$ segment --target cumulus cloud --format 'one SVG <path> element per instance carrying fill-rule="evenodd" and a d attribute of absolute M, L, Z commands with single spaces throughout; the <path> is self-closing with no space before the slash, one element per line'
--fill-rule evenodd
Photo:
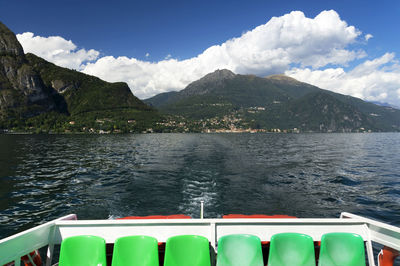
<path fill-rule="evenodd" d="M 26 32 L 24 33 L 16 35 L 18 40 L 23 47 L 26 53 L 32 53 L 58 65 L 69 68 L 81 70 L 82 66 L 85 62 L 92 61 L 97 59 L 99 55 L 98 51 L 92 49 L 88 50 L 82 49 L 77 50 L 77 46 L 70 40 L 65 40 L 64 38 L 57 36 L 44 37 L 38 36 L 34 36 L 34 34 L 30 32 Z"/>
<path fill-rule="evenodd" d="M 126 81 L 134 94 L 143 99 L 162 92 L 182 89 L 190 83 L 215 70 L 225 68 L 240 74 L 254 74 L 262 76 L 273 74 L 284 73 L 302 81 L 310 83 L 322 88 L 368 100 L 384 101 L 400 106 L 400 69 L 394 53 L 387 53 L 376 59 L 366 60 L 351 70 L 345 70 L 349 63 L 367 56 L 364 50 L 355 48 L 366 44 L 373 37 L 370 33 L 363 35 L 361 31 L 346 23 L 334 10 L 320 12 L 315 18 L 307 18 L 303 12 L 297 11 L 278 17 L 271 18 L 268 22 L 223 43 L 209 47 L 197 56 L 180 61 L 168 54 L 163 60 L 156 62 L 143 61 L 135 58 L 106 56 L 99 58 L 99 51 L 79 49 L 74 43 L 57 36 L 47 37 L 35 36 L 29 32 L 17 35 L 26 52 L 31 52 L 61 66 L 78 69 L 88 74 L 94 75 L 111 82 Z M 151 55 L 146 53 L 146 59 Z"/>
<path fill-rule="evenodd" d="M 87 63 L 82 72 L 98 76 L 109 81 L 127 81 L 134 94 L 141 98 L 146 98 L 161 92 L 182 89 L 191 82 L 216 69 L 227 68 L 237 73 L 265 75 L 275 73 L 281 73 L 290 68 L 291 64 L 297 64 L 303 67 L 309 67 L 313 69 L 329 65 L 344 65 L 355 59 L 365 57 L 365 52 L 361 50 L 350 50 L 345 48 L 350 44 L 354 43 L 361 34 L 359 30 L 343 21 L 335 11 L 331 10 L 322 12 L 314 18 L 306 18 L 303 12 L 295 11 L 280 17 L 273 17 L 268 22 L 222 44 L 210 47 L 198 56 L 184 60 L 176 60 L 169 55 L 162 61 L 150 63 L 133 58 L 108 56 L 91 63 Z"/>
<path fill-rule="evenodd" d="M 325 89 L 371 101 L 387 102 L 400 107 L 400 95 L 399 91 L 400 81 L 400 67 L 394 53 L 387 53 L 373 60 L 367 60 L 362 63 L 351 70 L 346 72 L 343 68 L 329 68 L 322 70 L 315 70 L 308 68 L 294 68 L 285 72 L 288 75 L 298 80 L 312 84 Z"/>
<path fill-rule="evenodd" d="M 366 34 L 365 37 L 366 42 L 367 41 L 372 38 L 373 38 L 373 35 L 371 34 Z"/>

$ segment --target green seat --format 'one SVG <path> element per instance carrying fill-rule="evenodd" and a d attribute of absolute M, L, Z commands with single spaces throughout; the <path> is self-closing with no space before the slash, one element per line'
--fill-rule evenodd
<path fill-rule="evenodd" d="M 257 236 L 244 234 L 234 234 L 221 237 L 218 241 L 218 245 L 217 266 L 263 266 L 263 257 L 260 239 Z"/>
<path fill-rule="evenodd" d="M 268 266 L 315 266 L 315 259 L 314 246 L 313 239 L 309 236 L 304 234 L 294 233 L 282 233 L 271 236 L 269 256 L 268 261 Z"/>
<path fill-rule="evenodd" d="M 128 236 L 119 238 L 115 241 L 112 260 L 112 266 L 125 266 L 129 265 L 144 266 L 159 266 L 158 253 L 158 242 L 155 238 L 147 236 Z"/>
<path fill-rule="evenodd" d="M 364 242 L 361 236 L 357 234 L 349 233 L 329 233 L 322 236 L 321 241 L 321 245 L 319 261 L 318 265 L 321 266 L 365 266 L 366 264 L 365 257 Z"/>
<path fill-rule="evenodd" d="M 201 236 L 191 235 L 181 235 L 168 238 L 166 244 L 164 263 L 164 266 L 210 266 L 210 258 L 209 243 L 207 238 Z"/>
<path fill-rule="evenodd" d="M 76 236 L 67 238 L 62 241 L 61 246 L 60 253 L 59 266 L 107 266 L 106 257 L 106 246 L 105 241 L 103 238 L 95 236 L 85 236 Z"/>

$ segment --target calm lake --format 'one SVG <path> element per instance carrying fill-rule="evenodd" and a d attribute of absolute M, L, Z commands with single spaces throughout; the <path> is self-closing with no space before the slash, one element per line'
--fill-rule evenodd
<path fill-rule="evenodd" d="M 132 215 L 163 215 L 180 213 L 199 218 L 201 199 L 205 204 L 205 217 L 220 217 L 224 214 L 234 213 L 255 214 L 284 214 L 302 217 L 338 217 L 341 211 L 345 211 L 370 217 L 400 226 L 400 133 L 376 133 L 370 134 L 157 134 L 135 135 L 0 135 L 0 238 L 70 213 L 76 213 L 80 219 L 109 219 Z"/>

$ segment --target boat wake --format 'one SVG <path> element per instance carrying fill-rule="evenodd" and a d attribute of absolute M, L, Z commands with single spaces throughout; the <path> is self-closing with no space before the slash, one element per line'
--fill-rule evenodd
<path fill-rule="evenodd" d="M 195 173 L 191 172 L 188 176 L 185 176 L 182 180 L 182 200 L 178 210 L 182 213 L 192 216 L 194 218 L 198 218 L 200 213 L 200 204 L 202 200 L 205 206 L 213 206 L 215 207 L 218 203 L 217 180 L 216 182 L 217 177 L 216 173 L 209 170 L 204 170 L 202 171 L 198 171 Z M 218 215 L 214 212 L 209 212 L 205 207 L 205 217 L 215 217 Z"/>

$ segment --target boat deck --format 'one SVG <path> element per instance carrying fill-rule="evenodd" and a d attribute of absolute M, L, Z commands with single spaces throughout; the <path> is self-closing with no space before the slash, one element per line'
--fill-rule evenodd
<path fill-rule="evenodd" d="M 118 237 L 134 235 L 143 235 L 152 236 L 162 243 L 170 237 L 178 235 L 199 235 L 207 238 L 213 250 L 217 252 L 217 242 L 220 237 L 232 234 L 249 234 L 258 236 L 263 243 L 269 242 L 272 236 L 278 233 L 289 232 L 303 233 L 311 236 L 315 243 L 321 240 L 322 235 L 333 232 L 342 232 L 355 233 L 361 236 L 365 243 L 365 248 L 369 266 L 375 265 L 372 243 L 377 243 L 395 250 L 400 250 L 400 228 L 349 213 L 342 213 L 340 218 L 326 218 L 320 219 L 308 218 L 286 219 L 266 219 L 262 218 L 252 219 L 180 219 L 118 220 L 78 220 L 75 214 L 68 215 L 4 239 L 0 241 L 0 266 L 14 260 L 15 265 L 19 265 L 22 256 L 34 250 L 47 247 L 46 265 L 57 263 L 54 259 L 54 247 L 61 244 L 62 240 L 71 236 L 86 235 L 93 235 L 103 237 L 108 245 L 112 245 Z"/>

